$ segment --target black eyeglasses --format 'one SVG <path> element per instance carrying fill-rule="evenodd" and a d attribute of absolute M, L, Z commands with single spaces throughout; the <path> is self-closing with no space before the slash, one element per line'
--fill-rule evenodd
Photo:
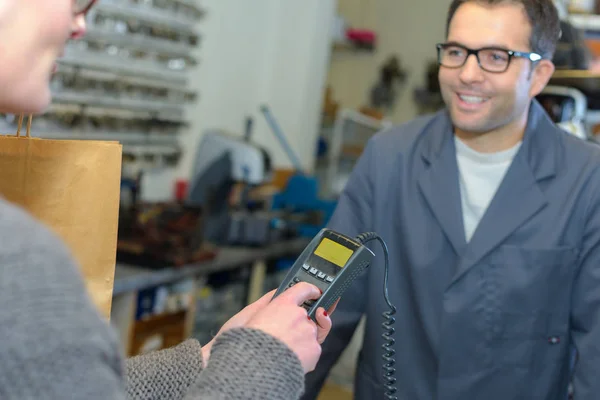
<path fill-rule="evenodd" d="M 73 9 L 74 15 L 86 14 L 96 2 L 98 0 L 75 0 L 73 4 Z"/>
<path fill-rule="evenodd" d="M 459 68 L 463 66 L 470 55 L 475 55 L 479 65 L 484 71 L 495 73 L 502 73 L 507 70 L 513 57 L 525 58 L 533 62 L 541 61 L 542 56 L 536 53 L 530 52 L 522 52 L 490 47 L 477 49 L 473 50 L 458 44 L 450 43 L 436 44 L 438 52 L 438 61 L 439 65 L 449 68 Z"/>

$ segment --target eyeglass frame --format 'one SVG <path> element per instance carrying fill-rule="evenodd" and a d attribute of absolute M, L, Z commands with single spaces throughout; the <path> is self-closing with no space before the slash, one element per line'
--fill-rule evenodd
<path fill-rule="evenodd" d="M 84 7 L 81 11 L 74 11 L 74 15 L 76 16 L 80 15 L 84 15 L 88 13 L 89 11 L 94 5 L 97 1 L 98 0 L 89 0 L 89 4 Z"/>
<path fill-rule="evenodd" d="M 471 49 L 463 45 L 456 43 L 450 42 L 448 43 L 440 43 L 436 44 L 438 55 L 438 65 L 442 66 L 446 68 L 455 69 L 462 68 L 466 63 L 468 59 L 471 55 L 475 55 L 479 67 L 483 70 L 490 73 L 503 73 L 507 71 L 513 58 L 523 58 L 535 63 L 540 61 L 544 58 L 540 54 L 533 52 L 525 52 L 509 50 L 505 48 L 490 46 L 477 49 Z M 505 69 L 501 71 L 490 71 L 482 66 L 479 57 L 479 52 L 484 50 L 494 50 L 506 52 L 509 57 Z M 441 59 L 441 52 L 443 47 L 454 46 L 464 49 L 467 53 L 462 64 L 454 67 L 449 67 L 442 64 Z"/>

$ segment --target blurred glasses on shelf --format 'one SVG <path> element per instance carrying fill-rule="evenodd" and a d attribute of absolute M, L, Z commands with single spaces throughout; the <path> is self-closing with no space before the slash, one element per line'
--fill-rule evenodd
<path fill-rule="evenodd" d="M 112 16 L 107 16 L 97 12 L 92 19 L 90 26 L 110 32 L 125 34 L 137 34 L 145 36 L 149 38 L 167 40 L 171 42 L 175 42 L 191 46 L 196 46 L 198 42 L 198 35 L 192 32 L 184 32 L 164 26 L 156 26 L 144 21 L 133 18 L 123 18 Z"/>
<path fill-rule="evenodd" d="M 203 13 L 199 6 L 196 2 L 189 0 L 184 2 L 173 0 L 130 0 L 131 5 L 132 4 L 155 9 L 167 11 L 173 13 L 175 17 L 181 18 L 192 21 L 198 18 L 202 17 Z"/>
<path fill-rule="evenodd" d="M 51 110 L 37 117 L 34 121 L 33 125 L 36 131 L 53 133 L 71 131 L 83 134 L 89 133 L 118 134 L 126 135 L 128 133 L 166 135 L 176 135 L 181 128 L 187 124 L 150 117 L 141 113 L 136 115 L 116 117 L 106 109 L 90 108 L 83 114 L 80 109 L 70 108 L 65 109 Z M 10 129 L 16 124 L 16 120 L 12 114 L 0 114 L 0 121 Z"/>
<path fill-rule="evenodd" d="M 136 79 L 131 80 L 126 77 L 116 77 L 113 75 L 105 75 L 94 73 L 91 71 L 80 71 L 76 69 L 65 68 L 58 71 L 53 77 L 51 84 L 52 91 L 55 93 L 65 92 L 113 98 L 122 98 L 138 100 L 162 102 L 166 104 L 179 105 L 183 105 L 187 102 L 195 100 L 196 96 L 193 92 L 186 91 L 184 88 L 170 87 L 163 87 L 159 84 L 145 83 Z"/>

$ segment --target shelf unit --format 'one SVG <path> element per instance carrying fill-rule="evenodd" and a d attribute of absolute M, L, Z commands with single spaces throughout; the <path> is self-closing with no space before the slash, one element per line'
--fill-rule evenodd
<path fill-rule="evenodd" d="M 575 27 L 582 30 L 587 31 L 592 31 L 596 32 L 600 31 L 600 15 L 590 14 L 571 14 L 568 18 L 569 22 Z"/>
<path fill-rule="evenodd" d="M 199 65 L 200 34 L 196 30 L 205 13 L 198 0 L 102 0 L 87 15 L 88 31 L 85 37 L 68 43 L 51 83 L 53 103 L 45 113 L 33 119 L 32 135 L 45 138 L 68 139 L 115 140 L 123 144 L 127 158 L 143 157 L 146 161 L 151 157 L 161 164 L 175 162 L 181 153 L 178 136 L 189 124 L 186 116 L 189 107 L 198 100 L 198 93 L 190 90 L 188 84 L 190 75 Z M 16 131 L 16 119 L 14 115 L 2 115 L 2 129 L 7 132 Z"/>
<path fill-rule="evenodd" d="M 326 186 L 322 189 L 327 197 L 337 197 L 343 189 L 356 162 L 357 162 L 370 138 L 378 132 L 384 129 L 391 127 L 391 122 L 386 120 L 378 120 L 351 109 L 342 109 L 337 115 L 333 128 L 330 133 L 330 137 L 326 138 L 330 146 L 326 165 L 324 166 L 326 170 Z"/>

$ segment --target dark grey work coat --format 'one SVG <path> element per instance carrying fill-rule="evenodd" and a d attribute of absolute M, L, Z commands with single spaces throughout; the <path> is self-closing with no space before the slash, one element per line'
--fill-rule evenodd
<path fill-rule="evenodd" d="M 573 347 L 579 351 L 579 360 L 573 372 L 577 400 L 600 400 L 600 148 L 569 135 L 558 129 L 546 116 L 539 103 L 533 101 L 523 144 L 469 244 L 465 244 L 453 133 L 446 110 L 376 135 L 368 144 L 341 197 L 329 227 L 349 235 L 374 230 L 384 238 L 390 249 L 389 293 L 393 304 L 397 307 L 395 340 L 398 398 L 402 400 L 562 400 L 566 398 Z M 371 247 L 376 253 L 376 262 L 343 298 L 333 316 L 333 329 L 323 346 L 323 354 L 316 371 L 307 376 L 307 398 L 314 398 L 328 372 L 349 341 L 362 314 L 367 316 L 366 332 L 358 363 L 355 398 L 360 400 L 383 399 L 382 358 L 382 313 L 387 310 L 383 295 L 384 262 L 379 245 L 375 242 Z"/>

